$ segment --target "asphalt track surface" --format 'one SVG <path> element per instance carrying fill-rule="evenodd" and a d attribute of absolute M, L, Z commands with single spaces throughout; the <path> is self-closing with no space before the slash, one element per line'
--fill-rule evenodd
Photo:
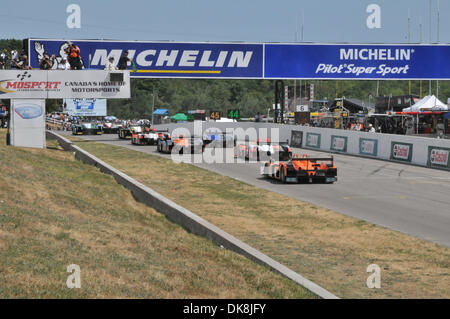
<path fill-rule="evenodd" d="M 217 163 L 211 164 L 201 163 L 195 165 L 223 175 L 228 176 L 261 188 L 282 194 L 356 218 L 446 246 L 450 248 L 450 172 L 420 167 L 404 164 L 344 155 L 334 155 L 336 165 L 338 172 L 338 181 L 333 184 L 284 184 L 268 179 L 261 178 L 260 169 L 261 163 Z M 130 140 L 119 140 L 116 134 L 105 134 L 98 136 L 77 136 L 90 140 L 120 146 L 154 155 L 170 158 L 170 154 L 162 154 L 158 153 L 155 146 L 142 146 L 132 145 Z M 294 153 L 302 154 L 306 153 L 311 156 L 330 156 L 326 153 L 301 149 L 293 149 Z M 279 210 L 283 210 L 283 204 L 279 202 Z"/>

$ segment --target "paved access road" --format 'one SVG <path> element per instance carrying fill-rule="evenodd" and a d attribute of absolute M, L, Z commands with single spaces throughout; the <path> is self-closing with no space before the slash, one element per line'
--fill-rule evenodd
<path fill-rule="evenodd" d="M 260 164 L 256 163 L 226 164 L 194 164 L 205 169 L 243 181 L 261 188 L 276 192 L 360 219 L 443 245 L 450 247 L 450 172 L 419 167 L 404 164 L 344 155 L 334 155 L 336 166 L 338 170 L 338 181 L 334 184 L 281 184 L 275 181 L 267 180 L 260 177 L 259 172 Z M 157 152 L 155 146 L 135 146 L 128 140 L 119 140 L 115 134 L 106 134 L 101 136 L 81 136 L 86 139 L 122 146 L 151 154 L 164 156 L 170 159 L 170 155 L 163 155 Z M 306 153 L 312 156 L 330 155 L 320 152 L 298 149 L 293 151 L 300 154 Z"/>

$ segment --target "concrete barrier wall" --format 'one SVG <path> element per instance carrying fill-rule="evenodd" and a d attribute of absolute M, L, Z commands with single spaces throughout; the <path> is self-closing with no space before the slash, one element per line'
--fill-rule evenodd
<path fill-rule="evenodd" d="M 188 122 L 179 124 L 175 123 L 155 125 L 159 128 L 168 129 L 171 133 L 174 129 L 182 127 L 188 129 L 193 135 L 201 135 L 203 130 L 213 127 L 223 131 L 227 129 L 235 129 L 239 127 L 245 130 L 252 128 L 261 133 L 264 141 L 266 135 L 274 141 L 276 137 L 281 141 L 291 140 L 292 131 L 303 132 L 302 148 L 353 155 L 386 160 L 442 169 L 450 171 L 450 140 L 402 135 L 361 132 L 336 129 L 321 128 L 293 125 L 285 125 L 270 123 L 234 122 L 217 123 L 213 122 Z M 278 129 L 277 136 L 272 129 Z"/>
<path fill-rule="evenodd" d="M 58 140 L 61 145 L 65 150 L 74 152 L 76 158 L 88 164 L 96 166 L 104 173 L 112 175 L 118 183 L 129 189 L 137 200 L 153 208 L 162 213 L 170 220 L 182 226 L 190 232 L 207 238 L 216 244 L 240 254 L 279 273 L 288 278 L 294 281 L 321 298 L 330 299 L 336 299 L 337 297 L 328 291 L 262 253 L 184 208 L 118 170 L 77 146 L 65 138 L 51 131 L 47 131 L 47 138 Z"/>

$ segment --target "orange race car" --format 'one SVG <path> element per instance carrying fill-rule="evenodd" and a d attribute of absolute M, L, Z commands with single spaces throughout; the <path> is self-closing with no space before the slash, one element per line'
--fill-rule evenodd
<path fill-rule="evenodd" d="M 159 137 L 158 136 L 157 144 L 157 148 L 158 152 L 167 153 L 174 152 L 178 154 L 182 154 L 186 152 L 193 154 L 194 153 L 203 153 L 205 146 L 201 138 L 194 137 L 176 136 L 171 138 L 170 134 L 166 133 Z"/>
<path fill-rule="evenodd" d="M 305 153 L 300 159 L 296 153 L 293 157 L 286 161 L 274 161 L 270 160 L 261 167 L 261 173 L 264 177 L 277 179 L 283 183 L 290 182 L 299 183 L 306 182 L 313 183 L 311 182 L 334 183 L 337 179 L 337 169 L 334 164 L 334 160 L 332 156 L 328 158 L 322 158 L 308 157 Z"/>

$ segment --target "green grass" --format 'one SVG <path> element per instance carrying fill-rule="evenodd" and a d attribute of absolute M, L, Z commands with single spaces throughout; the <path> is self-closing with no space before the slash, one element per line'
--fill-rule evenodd
<path fill-rule="evenodd" d="M 111 145 L 83 141 L 78 145 L 108 163 L 245 242 L 341 297 L 348 298 L 450 298 L 449 272 L 450 249 L 439 245 L 365 222 L 275 193 L 257 188 L 242 182 L 187 164 L 177 164 L 168 159 Z M 369 275 L 366 271 L 367 266 L 374 262 L 382 268 L 382 289 L 367 289 L 366 280 Z"/>
<path fill-rule="evenodd" d="M 316 298 L 312 294 L 290 280 L 233 252 L 220 248 L 206 239 L 190 234 L 151 208 L 136 202 L 128 190 L 117 184 L 111 176 L 103 174 L 96 168 L 75 160 L 72 153 L 59 150 L 55 142 L 48 141 L 50 148 L 45 150 L 10 147 L 0 144 L 0 298 Z M 81 269 L 81 289 L 68 289 L 65 284 L 69 274 L 66 270 L 69 264 L 78 264 Z M 0 142 L 5 140 L 5 131 L 0 129 Z"/>

